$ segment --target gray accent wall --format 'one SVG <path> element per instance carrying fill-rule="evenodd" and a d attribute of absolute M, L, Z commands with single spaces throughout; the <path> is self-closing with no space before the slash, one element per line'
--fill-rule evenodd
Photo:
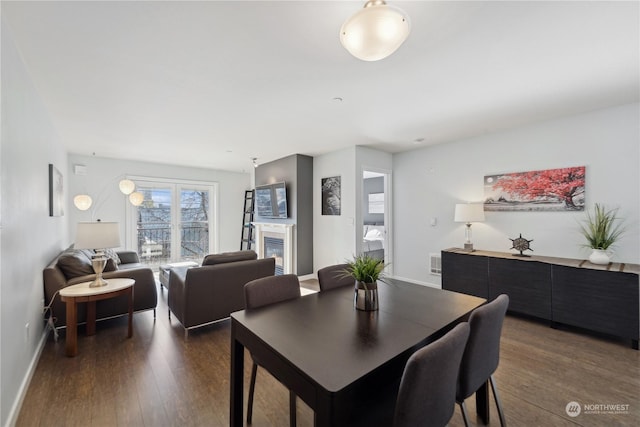
<path fill-rule="evenodd" d="M 255 186 L 284 182 L 286 182 L 288 219 L 280 219 L 255 217 L 253 221 L 269 223 L 275 223 L 294 224 L 294 250 L 296 255 L 294 272 L 299 276 L 313 273 L 313 157 L 297 154 L 260 165 L 255 171 Z"/>

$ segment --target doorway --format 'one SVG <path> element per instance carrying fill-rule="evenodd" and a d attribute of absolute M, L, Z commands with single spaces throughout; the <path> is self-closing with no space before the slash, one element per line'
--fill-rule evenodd
<path fill-rule="evenodd" d="M 364 168 L 362 175 L 362 232 L 361 253 L 365 254 L 377 259 L 383 259 L 387 267 L 386 273 L 391 275 L 392 246 L 391 229 L 391 198 L 390 194 L 391 182 L 391 174 L 387 171 Z"/>

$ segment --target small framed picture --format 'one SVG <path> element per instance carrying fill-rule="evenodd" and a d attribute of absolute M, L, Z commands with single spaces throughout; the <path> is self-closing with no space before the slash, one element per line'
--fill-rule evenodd
<path fill-rule="evenodd" d="M 340 176 L 321 178 L 322 200 L 322 215 L 341 215 L 341 178 Z"/>
<path fill-rule="evenodd" d="M 63 177 L 59 170 L 52 164 L 49 164 L 49 216 L 64 216 L 64 188 Z"/>

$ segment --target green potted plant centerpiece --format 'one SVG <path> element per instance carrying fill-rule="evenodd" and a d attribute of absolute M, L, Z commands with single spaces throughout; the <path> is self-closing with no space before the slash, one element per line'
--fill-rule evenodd
<path fill-rule="evenodd" d="M 586 218 L 581 225 L 581 232 L 588 242 L 585 246 L 592 249 L 592 253 L 589 257 L 589 261 L 594 264 L 607 264 L 611 261 L 607 251 L 620 237 L 624 231 L 623 225 L 621 220 L 617 215 L 619 209 L 608 209 L 602 204 L 596 203 L 592 212 L 587 211 Z"/>
<path fill-rule="evenodd" d="M 385 267 L 384 260 L 373 258 L 367 255 L 358 255 L 353 258 L 353 260 L 347 261 L 347 267 L 345 273 L 353 277 L 355 281 L 355 287 L 354 304 L 356 309 L 367 311 L 378 310 L 378 297 L 377 280 L 382 277 L 382 274 Z"/>

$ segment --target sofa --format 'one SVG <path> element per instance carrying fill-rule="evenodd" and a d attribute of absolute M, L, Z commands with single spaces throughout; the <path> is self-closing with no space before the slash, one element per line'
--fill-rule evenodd
<path fill-rule="evenodd" d="M 58 255 L 43 271 L 43 278 L 45 303 L 49 308 L 45 316 L 53 321 L 53 325 L 56 329 L 66 326 L 66 303 L 62 302 L 59 294 L 60 290 L 68 286 L 95 279 L 91 262 L 91 258 L 95 253 L 91 250 L 81 250 L 70 247 Z M 109 259 L 102 276 L 106 280 L 113 278 L 130 278 L 135 280 L 134 291 L 134 312 L 154 309 L 154 319 L 157 302 L 157 288 L 153 270 L 140 264 L 137 253 L 133 251 L 107 251 Z M 96 302 L 96 320 L 102 320 L 128 314 L 128 303 L 126 295 Z M 86 304 L 79 304 L 77 314 L 79 324 L 86 322 Z"/>
<path fill-rule="evenodd" d="M 185 338 L 187 338 L 189 330 L 203 326 L 229 317 L 231 313 L 245 308 L 244 293 L 244 285 L 249 281 L 275 274 L 275 258 L 257 259 L 257 255 L 252 249 L 234 252 L 206 255 L 200 267 L 178 267 L 170 268 L 168 295 L 169 318 L 173 314 L 184 327 Z"/>

